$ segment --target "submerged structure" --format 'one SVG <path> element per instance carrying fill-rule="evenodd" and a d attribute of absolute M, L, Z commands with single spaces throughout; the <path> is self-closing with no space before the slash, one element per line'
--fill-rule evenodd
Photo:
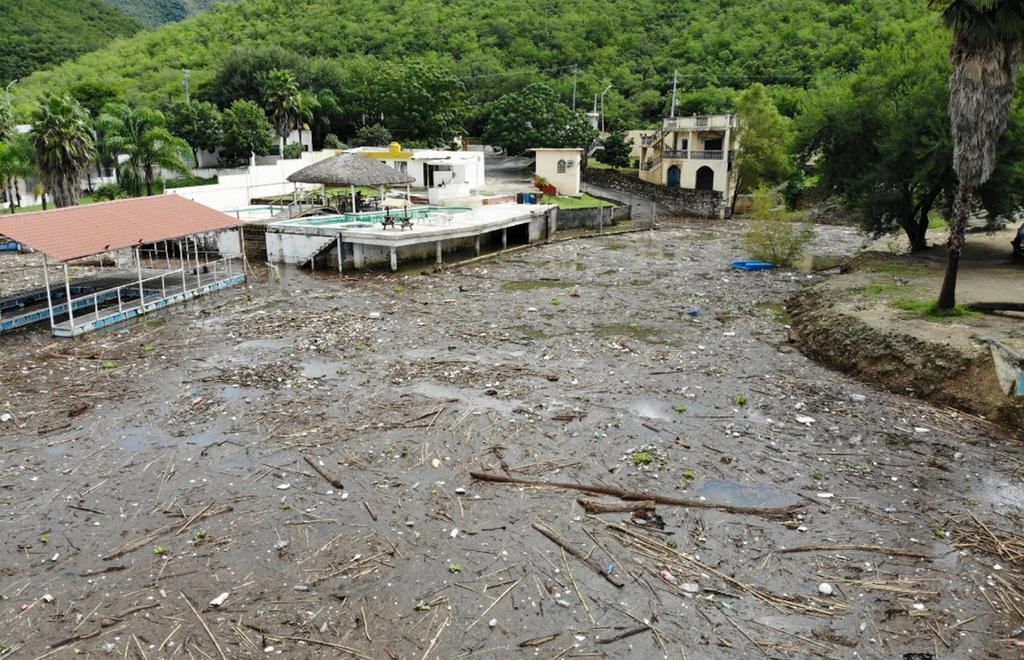
<path fill-rule="evenodd" d="M 5 282 L 0 292 L 0 331 L 49 320 L 54 336 L 71 337 L 245 281 L 243 260 L 226 254 L 241 254 L 239 220 L 174 194 L 122 200 L 8 216 L 0 219 L 0 234 L 43 255 L 43 287 L 18 291 Z M 68 267 L 85 259 L 97 266 L 89 274 L 72 279 Z"/>

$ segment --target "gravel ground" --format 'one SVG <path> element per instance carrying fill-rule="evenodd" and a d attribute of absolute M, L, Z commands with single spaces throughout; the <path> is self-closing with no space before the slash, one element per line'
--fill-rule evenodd
<path fill-rule="evenodd" d="M 470 265 L 417 275 L 312 273 L 290 269 L 137 323 L 74 341 L 56 341 L 40 328 L 3 336 L 0 452 L 0 657 L 290 657 L 448 658 L 465 657 L 877 658 L 1017 657 L 1022 604 L 1020 502 L 1024 464 L 1020 444 L 998 425 L 851 381 L 806 359 L 790 342 L 783 300 L 824 276 L 786 271 L 734 272 L 739 224 L 667 219 L 656 231 L 579 239 L 523 249 Z M 863 238 L 846 227 L 819 227 L 816 254 L 839 256 L 859 248 Z M 5 279 L 30 276 L 30 256 L 0 254 Z M 536 482 L 579 484 L 578 490 Z"/>

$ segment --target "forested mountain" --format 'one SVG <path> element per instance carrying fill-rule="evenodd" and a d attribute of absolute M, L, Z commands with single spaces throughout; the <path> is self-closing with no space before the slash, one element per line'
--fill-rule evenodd
<path fill-rule="evenodd" d="M 612 85 L 604 99 L 608 124 L 614 128 L 656 122 L 668 109 L 674 74 L 677 70 L 682 112 L 726 110 L 731 100 L 729 89 L 742 89 L 757 81 L 768 85 L 782 112 L 792 114 L 800 90 L 817 74 L 830 68 L 842 73 L 856 69 L 865 51 L 886 43 L 912 42 L 918 33 L 942 29 L 923 0 L 672 0 L 307 0 L 243 0 L 238 4 L 220 4 L 189 19 L 118 42 L 52 71 L 40 72 L 18 85 L 15 110 L 24 116 L 43 93 L 85 81 L 104 81 L 129 100 L 161 107 L 184 98 L 182 69 L 189 69 L 193 96 L 225 103 L 222 90 L 210 87 L 227 62 L 264 59 L 271 65 L 293 69 L 302 87 L 323 87 L 329 80 L 374 85 L 373 72 L 412 62 L 457 78 L 465 86 L 470 112 L 504 93 L 540 80 L 552 86 L 567 103 L 571 101 L 575 81 L 577 107 L 590 108 L 599 92 Z M 288 56 L 264 58 L 270 47 Z M 218 87 L 232 81 L 221 77 Z"/>
<path fill-rule="evenodd" d="M 14 79 L 26 77 L 34 71 L 69 60 L 108 44 L 115 38 L 134 34 L 143 28 L 139 23 L 111 8 L 99 0 L 19 0 L 15 2 L 4 2 L 0 11 L 0 82 L 4 85 Z"/>
<path fill-rule="evenodd" d="M 102 0 L 106 4 L 135 19 L 147 27 L 154 28 L 169 23 L 181 21 L 195 14 L 210 8 L 216 2 L 237 2 L 237 0 Z"/>

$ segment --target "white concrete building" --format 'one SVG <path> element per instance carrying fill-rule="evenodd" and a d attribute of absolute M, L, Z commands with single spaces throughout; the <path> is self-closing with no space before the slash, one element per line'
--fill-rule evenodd
<path fill-rule="evenodd" d="M 577 148 L 535 148 L 535 173 L 537 177 L 545 179 L 550 184 L 556 188 L 559 195 L 580 197 L 581 161 L 581 150 Z"/>
<path fill-rule="evenodd" d="M 467 197 L 484 186 L 484 153 L 479 151 L 451 151 L 420 149 L 403 150 L 399 143 L 393 142 L 385 149 L 374 147 L 361 147 L 350 150 L 379 161 L 414 178 L 410 186 L 426 188 L 431 205 Z"/>

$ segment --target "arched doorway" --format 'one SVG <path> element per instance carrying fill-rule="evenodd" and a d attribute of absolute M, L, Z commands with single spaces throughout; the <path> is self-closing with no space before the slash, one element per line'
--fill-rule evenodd
<path fill-rule="evenodd" d="M 679 166 L 673 165 L 669 167 L 667 174 L 667 186 L 676 188 L 680 187 L 681 174 Z"/>
<path fill-rule="evenodd" d="M 714 190 L 714 172 L 709 166 L 701 166 L 696 173 L 696 189 L 703 190 Z"/>

